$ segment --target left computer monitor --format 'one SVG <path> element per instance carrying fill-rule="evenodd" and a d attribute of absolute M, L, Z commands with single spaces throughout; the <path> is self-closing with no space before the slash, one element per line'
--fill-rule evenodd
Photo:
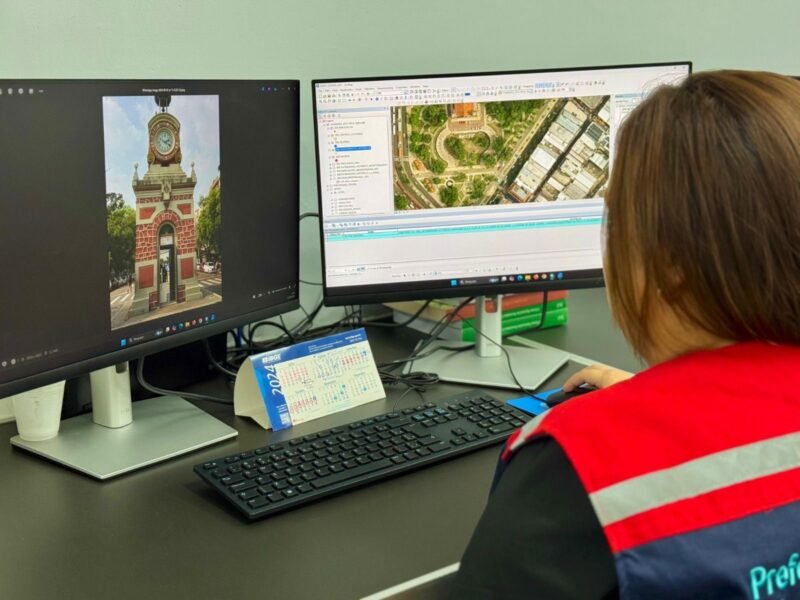
<path fill-rule="evenodd" d="M 101 369 L 298 307 L 299 251 L 299 81 L 173 80 L 0 80 L 0 246 L 4 281 L 0 291 L 0 398 L 86 372 Z M 170 437 L 182 419 L 167 410 L 168 430 L 157 424 L 152 436 Z M 63 445 L 70 434 L 64 431 L 49 445 Z M 134 407 L 135 429 L 144 429 L 137 412 Z M 76 452 L 86 454 L 83 437 Z M 27 449 L 41 452 L 44 442 Z"/>

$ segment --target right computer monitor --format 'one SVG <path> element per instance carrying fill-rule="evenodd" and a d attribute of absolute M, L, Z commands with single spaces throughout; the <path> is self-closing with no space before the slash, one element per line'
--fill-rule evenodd
<path fill-rule="evenodd" d="M 691 73 L 691 62 L 492 73 L 325 80 L 313 81 L 325 302 L 332 305 L 426 298 L 493 295 L 540 290 L 602 286 L 602 231 L 605 192 L 614 155 L 616 132 L 627 115 L 655 87 L 679 83 Z M 566 362 L 565 354 L 539 352 L 534 358 L 499 346 L 501 331 L 499 314 L 489 319 L 480 300 L 475 355 L 438 353 L 416 368 L 435 372 L 449 380 L 515 387 L 536 387 Z M 521 369 L 537 367 L 524 375 Z"/>
<path fill-rule="evenodd" d="M 690 62 L 497 73 L 326 80 L 313 82 L 320 208 L 324 258 L 324 291 L 327 304 L 375 302 L 399 299 L 463 296 L 602 285 L 601 231 L 604 195 L 613 158 L 616 131 L 627 115 L 654 87 L 679 82 L 690 73 Z"/>

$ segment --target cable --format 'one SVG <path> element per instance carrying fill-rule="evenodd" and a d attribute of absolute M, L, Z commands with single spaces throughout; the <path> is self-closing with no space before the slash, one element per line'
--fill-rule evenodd
<path fill-rule="evenodd" d="M 281 324 L 269 321 L 262 321 L 250 326 L 249 331 L 249 339 L 247 339 L 249 346 L 258 346 L 258 344 L 254 342 L 255 333 L 260 327 L 267 326 L 271 326 L 281 330 L 285 333 L 287 338 L 290 343 L 294 343 L 295 339 L 293 334 L 288 328 Z"/>
<path fill-rule="evenodd" d="M 416 371 L 405 374 L 396 374 L 384 371 L 380 373 L 381 382 L 385 385 L 403 385 L 421 392 L 440 381 L 439 376 L 435 373 Z"/>
<path fill-rule="evenodd" d="M 142 388 L 156 395 L 175 395 L 187 399 L 203 400 L 221 404 L 232 405 L 234 401 L 201 394 L 163 389 L 152 385 L 145 381 L 143 371 L 144 363 L 146 357 L 141 357 L 138 361 L 136 375 L 138 381 Z"/>
<path fill-rule="evenodd" d="M 236 372 L 229 369 L 222 364 L 217 361 L 213 354 L 209 343 L 207 338 L 202 340 L 203 345 L 208 359 L 215 369 L 231 377 L 236 378 L 237 374 Z"/>
<path fill-rule="evenodd" d="M 514 372 L 510 355 L 507 349 L 502 345 L 502 339 L 498 342 L 490 338 L 482 331 L 477 326 L 475 322 L 474 327 L 477 334 L 500 348 L 504 355 L 508 366 L 509 372 L 514 382 L 521 391 L 526 395 L 533 395 L 534 390 L 530 390 L 524 387 Z M 542 328 L 545 322 L 548 298 L 548 291 L 544 291 L 542 301 L 542 314 L 538 325 L 527 330 L 528 331 L 534 331 Z"/>
<path fill-rule="evenodd" d="M 426 336 L 407 357 L 390 361 L 379 365 L 379 371 L 384 372 L 391 373 L 400 366 L 430 355 L 440 350 L 447 350 L 459 352 L 470 349 L 474 346 L 471 344 L 461 347 L 448 347 L 440 346 L 426 352 L 424 351 L 456 317 L 459 311 L 471 301 L 474 297 L 468 297 L 461 302 L 450 312 L 445 315 L 437 321 Z"/>
<path fill-rule="evenodd" d="M 453 348 L 439 347 L 423 355 L 423 351 L 434 341 L 438 338 L 441 333 L 447 328 L 456 317 L 463 307 L 470 303 L 475 297 L 468 297 L 460 303 L 450 312 L 438 321 L 427 335 L 416 347 L 409 357 L 410 359 L 420 358 L 440 349 L 462 351 L 471 348 L 472 345 L 463 347 Z"/>
<path fill-rule="evenodd" d="M 372 322 L 366 323 L 361 320 L 360 322 L 361 326 L 389 328 L 396 328 L 406 326 L 408 325 L 418 318 L 422 313 L 430 304 L 433 300 L 427 300 L 416 312 L 407 319 L 401 322 L 386 323 L 380 322 Z"/>
<path fill-rule="evenodd" d="M 396 408 L 398 403 L 411 391 L 415 392 L 424 400 L 424 393 L 428 387 L 439 382 L 439 376 L 433 373 L 417 372 L 413 372 L 399 378 L 395 381 L 385 382 L 382 376 L 382 381 L 387 385 L 405 384 L 409 387 L 397 398 L 393 402 L 391 411 L 393 412 Z"/>

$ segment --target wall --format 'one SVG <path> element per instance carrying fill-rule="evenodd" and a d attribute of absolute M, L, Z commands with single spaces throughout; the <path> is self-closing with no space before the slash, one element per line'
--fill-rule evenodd
<path fill-rule="evenodd" d="M 696 70 L 734 67 L 800 74 L 800 57 L 795 40 L 800 17 L 800 4 L 792 0 L 603 0 L 523 0 L 479 1 L 407 0 L 400 2 L 349 0 L 135 0 L 46 0 L 0 0 L 0 77 L 73 78 L 298 78 L 302 80 L 302 211 L 317 210 L 309 82 L 311 78 L 540 68 L 693 59 Z M 315 220 L 307 218 L 302 226 L 302 278 L 319 282 L 319 246 Z M 300 300 L 311 308 L 319 298 L 319 290 L 305 285 Z M 8 411 L 7 402 L 0 401 L 0 418 Z"/>

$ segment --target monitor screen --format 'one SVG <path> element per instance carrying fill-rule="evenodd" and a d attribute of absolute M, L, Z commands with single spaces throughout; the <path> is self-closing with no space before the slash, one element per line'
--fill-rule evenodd
<path fill-rule="evenodd" d="M 397 299 L 463 296 L 602 285 L 601 232 L 605 191 L 614 154 L 615 133 L 626 116 L 655 86 L 677 83 L 690 73 L 690 62 L 665 64 L 478 74 L 324 80 L 313 81 L 324 291 L 327 304 L 388 301 Z"/>
<path fill-rule="evenodd" d="M 0 239 L 4 281 L 0 291 L 0 397 L 206 336 L 297 307 L 299 268 L 299 81 L 178 81 L 0 80 Z"/>

